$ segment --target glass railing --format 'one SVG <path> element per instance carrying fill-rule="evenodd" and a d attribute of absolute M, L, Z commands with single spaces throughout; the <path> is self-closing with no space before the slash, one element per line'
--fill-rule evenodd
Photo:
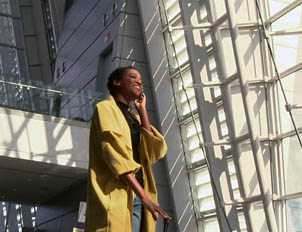
<path fill-rule="evenodd" d="M 67 88 L 57 88 L 52 84 L 48 84 L 41 81 L 28 80 L 18 77 L 16 77 L 0 74 L 0 107 L 4 107 L 14 109 L 30 112 L 46 115 L 71 119 L 81 121 L 89 121 L 92 115 L 95 106 L 100 100 L 104 99 L 104 93 L 85 90 L 79 90 Z"/>

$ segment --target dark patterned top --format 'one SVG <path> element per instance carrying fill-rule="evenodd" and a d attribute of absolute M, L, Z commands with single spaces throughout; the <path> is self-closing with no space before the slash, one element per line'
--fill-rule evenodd
<path fill-rule="evenodd" d="M 129 106 L 121 102 L 117 101 L 116 101 L 123 114 L 124 115 L 130 129 L 131 135 L 131 139 L 133 152 L 133 156 L 135 161 L 140 164 L 140 158 L 138 150 L 138 148 L 140 140 L 140 134 L 141 126 L 136 118 L 133 116 Z M 139 170 L 135 175 L 136 178 L 139 183 L 143 186 L 143 176 L 142 169 L 139 169 Z"/>

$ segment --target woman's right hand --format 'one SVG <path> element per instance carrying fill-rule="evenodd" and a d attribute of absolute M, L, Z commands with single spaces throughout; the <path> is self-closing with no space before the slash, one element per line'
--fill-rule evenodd
<path fill-rule="evenodd" d="M 158 214 L 158 213 L 163 217 L 168 220 L 172 220 L 172 218 L 156 204 L 147 196 L 144 190 L 141 186 L 137 181 L 133 173 L 131 172 L 127 173 L 125 173 L 120 176 L 121 179 L 125 181 L 125 183 L 126 183 L 131 186 L 131 187 L 134 191 L 140 198 L 142 202 L 142 203 L 152 215 L 154 219 L 155 220 L 157 220 Z"/>
<path fill-rule="evenodd" d="M 142 203 L 152 215 L 155 221 L 158 217 L 158 213 L 164 218 L 168 220 L 172 220 L 172 218 L 163 210 L 149 198 L 148 197 L 144 197 L 146 198 L 141 199 Z"/>

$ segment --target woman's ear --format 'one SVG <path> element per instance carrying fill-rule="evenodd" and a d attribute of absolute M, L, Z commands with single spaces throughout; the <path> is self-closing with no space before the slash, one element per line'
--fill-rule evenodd
<path fill-rule="evenodd" d="M 120 86 L 120 82 L 117 80 L 113 80 L 114 87 L 115 86 Z"/>

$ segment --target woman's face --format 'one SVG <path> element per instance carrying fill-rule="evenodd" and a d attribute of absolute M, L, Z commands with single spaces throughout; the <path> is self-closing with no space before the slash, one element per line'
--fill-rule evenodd
<path fill-rule="evenodd" d="M 127 69 L 124 74 L 121 80 L 118 80 L 114 83 L 117 87 L 118 93 L 123 95 L 127 98 L 130 98 L 131 100 L 135 100 L 140 94 L 143 89 L 142 79 L 140 74 L 137 70 L 133 69 Z"/>

